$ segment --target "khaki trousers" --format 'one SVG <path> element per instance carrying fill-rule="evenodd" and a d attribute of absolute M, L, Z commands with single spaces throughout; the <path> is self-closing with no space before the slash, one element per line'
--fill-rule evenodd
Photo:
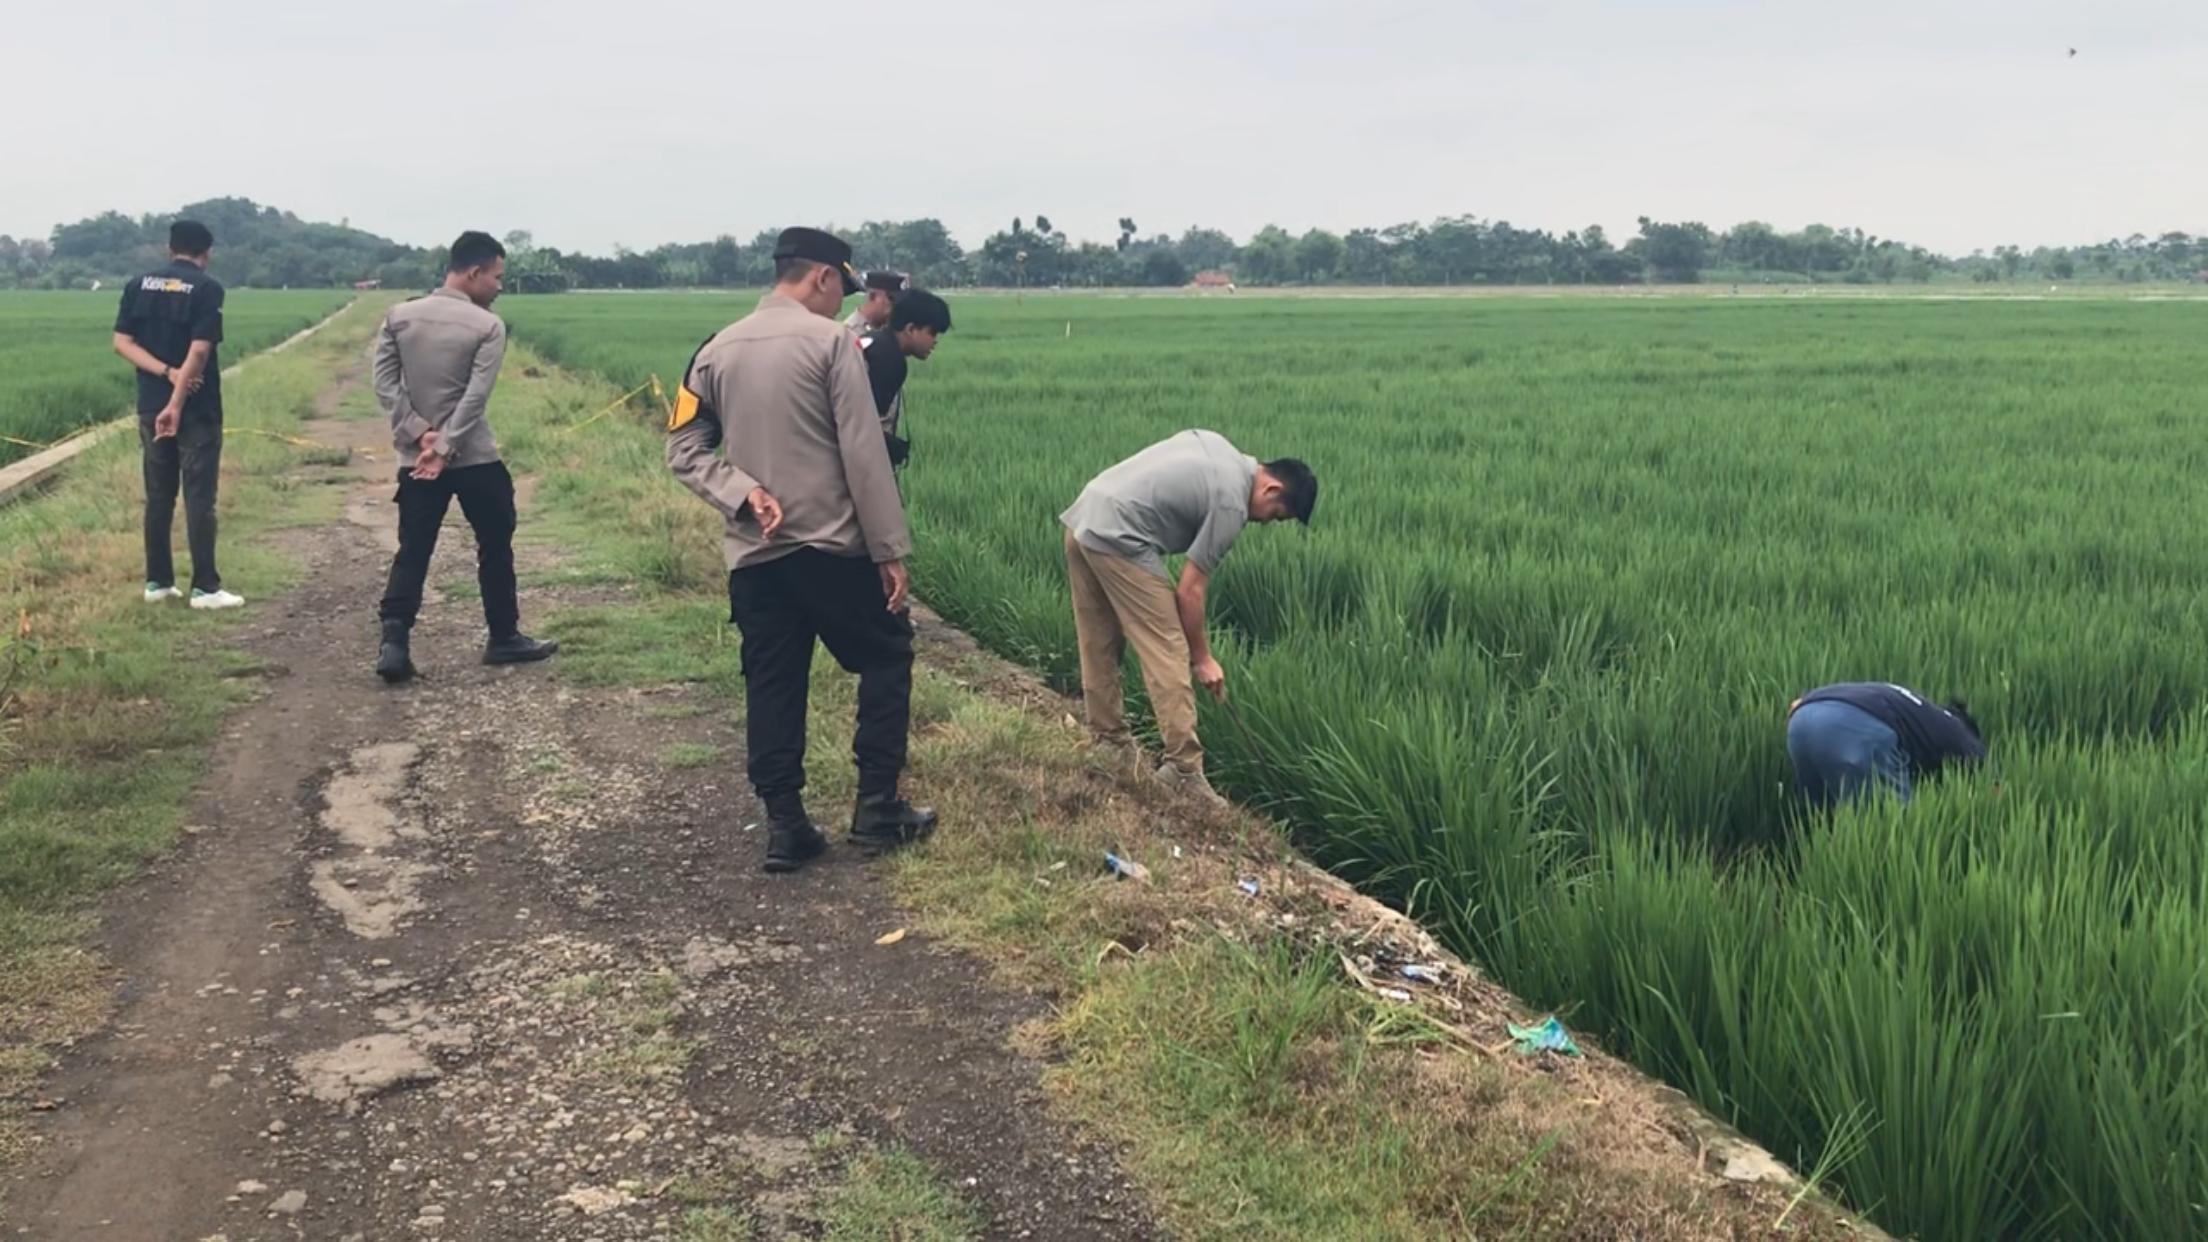
<path fill-rule="evenodd" d="M 1166 761 L 1179 770 L 1202 773 L 1204 756 L 1197 735 L 1196 708 L 1187 642 L 1179 622 L 1173 589 L 1167 581 L 1127 558 L 1085 548 L 1068 530 L 1064 538 L 1080 659 L 1084 708 L 1089 729 L 1100 739 L 1115 742 L 1129 737 L 1124 715 L 1121 668 L 1125 647 L 1133 645 L 1161 735 Z"/>

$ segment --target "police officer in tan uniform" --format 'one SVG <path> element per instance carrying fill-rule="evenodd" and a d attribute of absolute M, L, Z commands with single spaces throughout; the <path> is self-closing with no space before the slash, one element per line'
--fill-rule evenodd
<path fill-rule="evenodd" d="M 866 272 L 862 280 L 864 300 L 844 321 L 844 326 L 853 332 L 862 335 L 888 327 L 895 303 L 907 289 L 909 281 L 905 275 L 890 270 L 876 269 Z"/>
<path fill-rule="evenodd" d="M 502 291 L 505 248 L 487 233 L 469 230 L 454 241 L 442 287 L 389 310 L 381 327 L 373 361 L 374 390 L 391 424 L 397 462 L 398 544 L 379 611 L 382 633 L 375 671 L 389 684 L 414 677 L 410 638 L 445 515 L 456 499 L 476 538 L 480 599 L 489 635 L 481 660 L 493 666 L 547 660 L 559 644 L 522 634 L 512 543 L 517 524 L 515 489 L 488 420 L 488 404 L 502 364 L 507 335 L 502 321 L 489 308 Z"/>
<path fill-rule="evenodd" d="M 754 312 L 706 340 L 690 361 L 670 422 L 666 456 L 673 474 L 725 518 L 731 618 L 741 631 L 749 777 L 770 818 L 765 870 L 794 871 L 826 848 L 826 839 L 808 816 L 802 800 L 809 672 L 816 640 L 860 679 L 855 750 L 859 795 L 850 841 L 875 853 L 917 841 L 934 830 L 935 815 L 898 795 L 908 745 L 913 630 L 907 608 L 910 537 L 857 339 L 834 319 L 846 297 L 862 289 L 846 242 L 819 230 L 793 227 L 780 234 L 775 252 L 775 285 Z"/>

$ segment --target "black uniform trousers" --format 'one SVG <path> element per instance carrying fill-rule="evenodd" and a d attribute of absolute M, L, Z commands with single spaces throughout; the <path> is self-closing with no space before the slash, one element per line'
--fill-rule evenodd
<path fill-rule="evenodd" d="M 890 612 L 878 568 L 864 557 L 837 556 L 815 548 L 804 548 L 775 560 L 730 572 L 731 618 L 742 634 L 741 663 L 746 685 L 748 773 L 755 791 L 771 813 L 793 813 L 803 788 L 809 677 L 816 638 L 843 668 L 859 676 L 856 732 L 853 747 L 861 799 L 894 797 L 907 758 L 914 631 L 908 615 Z"/>
<path fill-rule="evenodd" d="M 153 414 L 142 414 L 139 420 L 145 493 L 144 538 L 147 583 L 173 587 L 176 581 L 171 542 L 174 514 L 180 490 L 183 496 L 193 588 L 207 593 L 221 589 L 221 580 L 216 564 L 217 496 L 223 437 L 222 415 L 186 412 L 174 437 L 155 438 Z"/>
<path fill-rule="evenodd" d="M 417 480 L 410 469 L 400 471 L 395 499 L 399 508 L 398 551 L 393 561 L 379 615 L 383 621 L 401 621 L 411 626 L 419 612 L 428 570 L 450 502 L 457 499 L 477 543 L 478 582 L 486 624 L 493 639 L 518 633 L 519 613 L 512 543 L 517 523 L 513 481 L 502 461 L 461 468 L 445 468 L 435 480 Z"/>

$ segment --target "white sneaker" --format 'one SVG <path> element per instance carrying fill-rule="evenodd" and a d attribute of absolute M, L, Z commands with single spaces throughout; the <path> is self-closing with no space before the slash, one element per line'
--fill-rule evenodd
<path fill-rule="evenodd" d="M 243 606 L 246 602 L 242 597 L 223 589 L 219 589 L 213 592 L 205 592 L 195 589 L 191 593 L 190 607 L 196 610 L 207 610 L 228 609 Z"/>
<path fill-rule="evenodd" d="M 149 582 L 146 586 L 143 597 L 145 602 L 151 604 L 182 598 L 183 593 L 173 585 L 163 586 Z"/>

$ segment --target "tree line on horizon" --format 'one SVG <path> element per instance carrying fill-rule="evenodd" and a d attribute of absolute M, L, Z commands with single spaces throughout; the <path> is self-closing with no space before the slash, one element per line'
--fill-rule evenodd
<path fill-rule="evenodd" d="M 1145 235 L 1128 216 L 1110 240 L 1074 240 L 1043 215 L 1016 219 L 974 249 L 964 249 L 939 220 L 873 221 L 838 231 L 852 242 L 860 266 L 894 268 L 931 287 L 1179 287 L 1211 272 L 1244 286 L 1623 285 L 1641 283 L 1924 283 L 1937 280 L 2149 282 L 2202 280 L 2208 261 L 2208 236 L 2136 234 L 2087 246 L 2022 248 L 2008 245 L 1953 258 L 1898 240 L 1815 223 L 1793 233 L 1753 220 L 1719 232 L 1701 223 L 1639 219 L 1637 235 L 1616 244 L 1599 225 L 1557 233 L 1466 215 L 1338 232 L 1315 228 L 1298 235 L 1270 224 L 1240 243 L 1224 231 L 1202 227 Z M 180 215 L 202 220 L 216 233 L 218 274 L 236 287 L 330 287 L 373 281 L 390 288 L 426 288 L 437 281 L 442 251 L 400 243 L 351 226 L 316 222 L 241 198 L 220 198 L 134 218 L 114 211 L 56 227 L 45 240 L 0 236 L 0 288 L 82 289 L 115 282 L 163 262 L 167 224 Z M 594 288 L 758 287 L 771 278 L 774 229 L 740 242 L 735 236 L 592 256 L 536 245 L 528 231 L 507 232 L 509 288 L 528 293 Z"/>

